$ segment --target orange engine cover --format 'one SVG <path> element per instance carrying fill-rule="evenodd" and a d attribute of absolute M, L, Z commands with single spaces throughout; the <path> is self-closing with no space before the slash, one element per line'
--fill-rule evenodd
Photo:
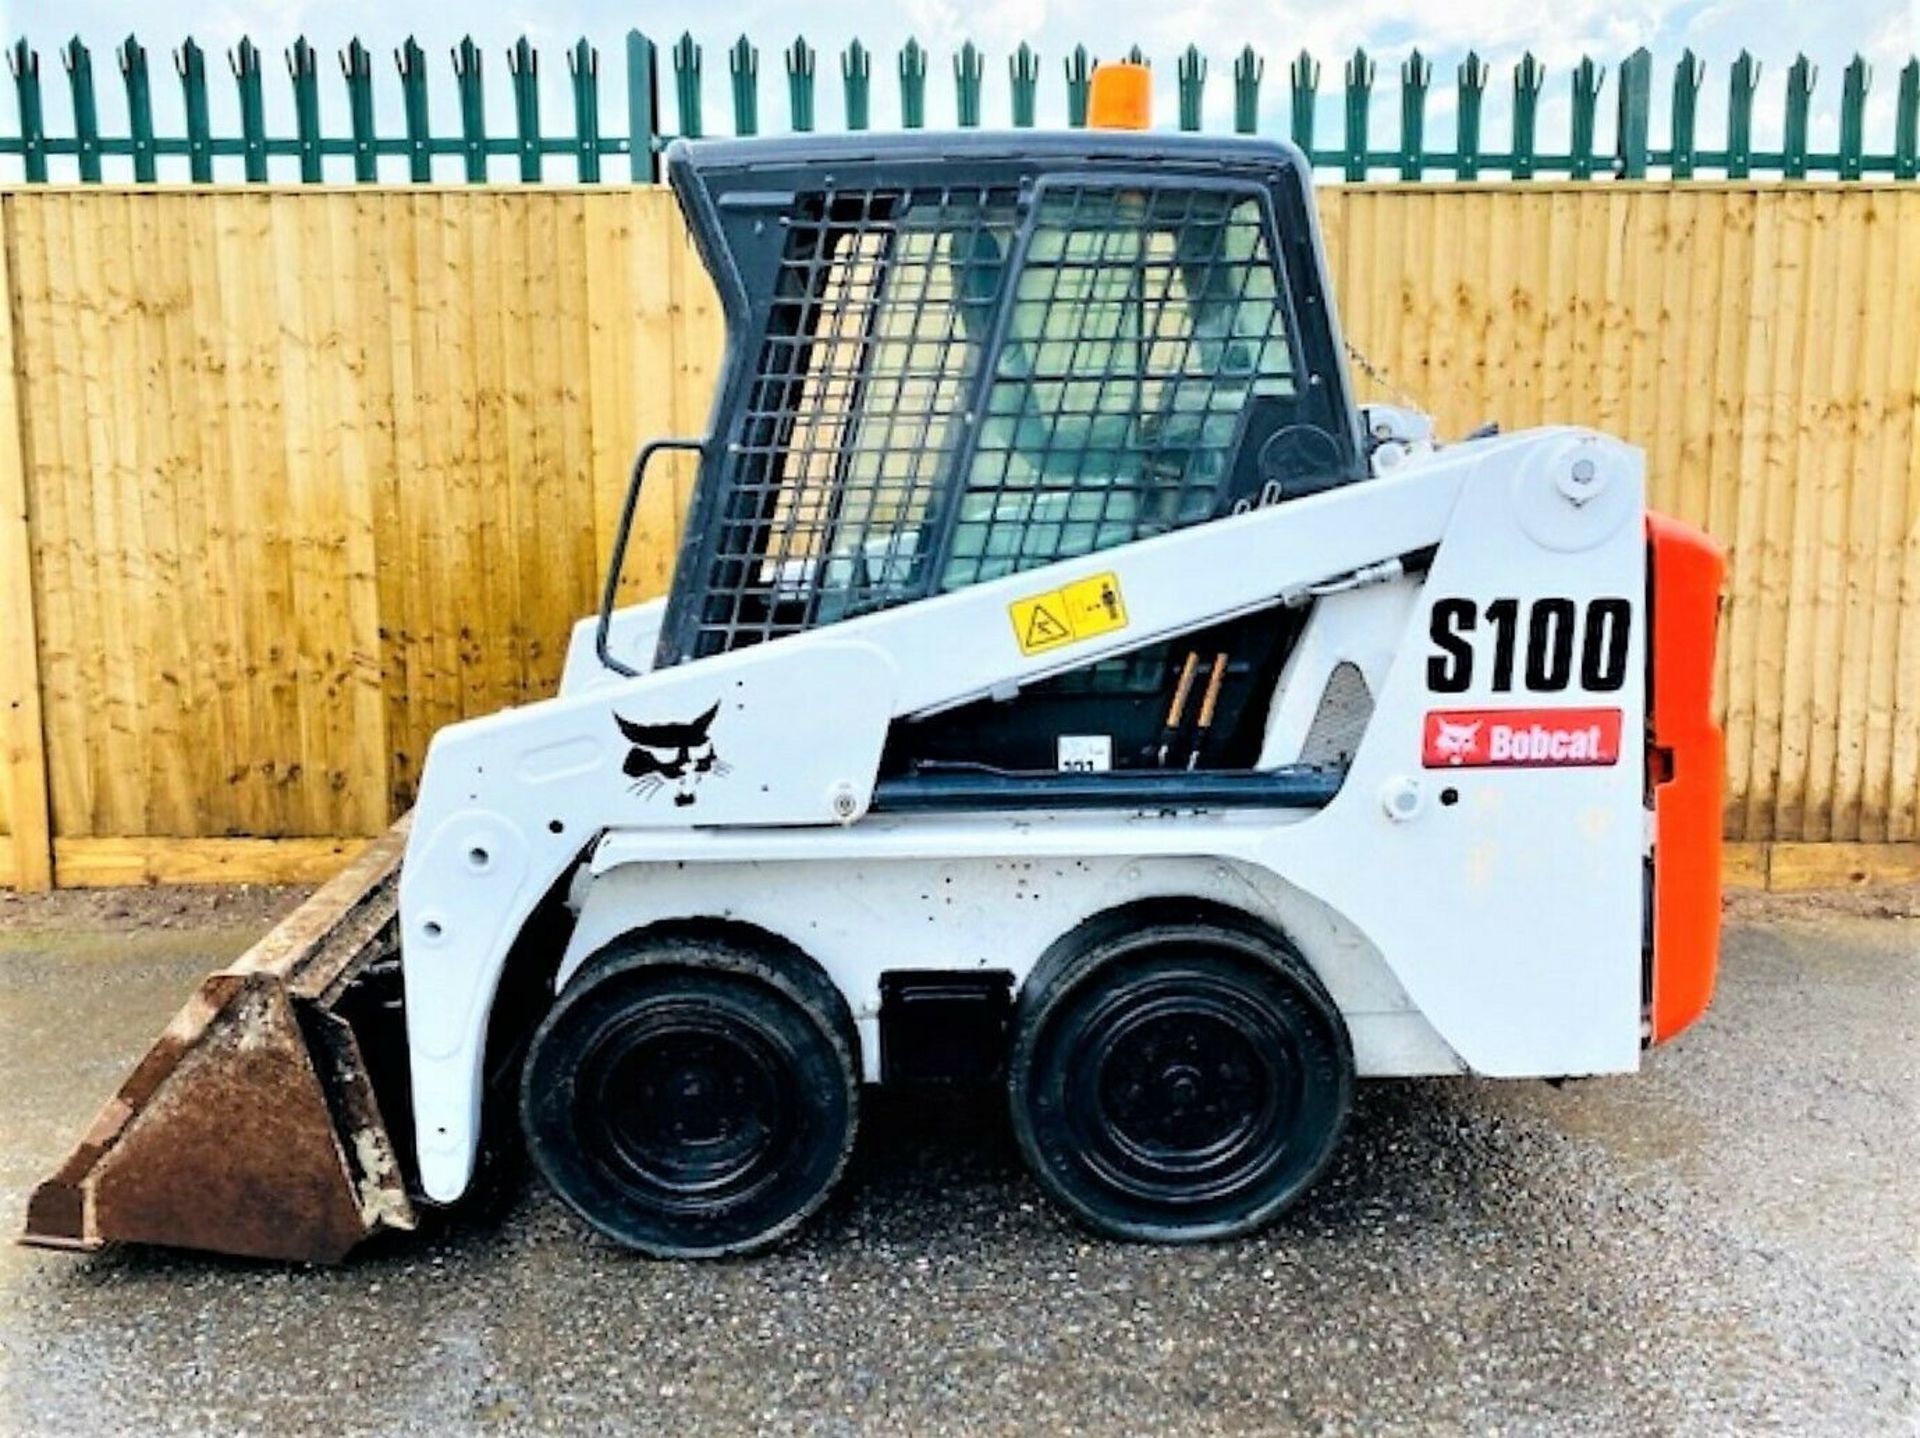
<path fill-rule="evenodd" d="M 1649 758 L 1655 815 L 1651 1037 L 1656 1044 L 1677 1035 L 1705 1012 L 1714 988 L 1720 933 L 1724 740 L 1711 709 L 1719 594 L 1726 567 L 1723 553 L 1702 531 L 1651 512 L 1647 515 L 1652 657 L 1649 708 Z"/>

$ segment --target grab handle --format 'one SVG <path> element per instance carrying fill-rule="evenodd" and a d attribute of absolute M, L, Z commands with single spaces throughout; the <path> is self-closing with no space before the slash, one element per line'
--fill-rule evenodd
<path fill-rule="evenodd" d="M 645 473 L 653 457 L 663 451 L 704 452 L 704 439 L 668 438 L 650 441 L 640 451 L 635 460 L 616 531 L 599 611 L 595 640 L 596 656 L 607 669 L 626 677 L 636 677 L 639 672 L 613 656 L 610 649 L 611 619 Z"/>

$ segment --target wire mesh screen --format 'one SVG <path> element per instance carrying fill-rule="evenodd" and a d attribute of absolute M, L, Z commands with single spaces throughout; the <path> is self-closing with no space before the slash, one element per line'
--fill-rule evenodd
<path fill-rule="evenodd" d="M 951 189 L 931 192 L 873 192 L 802 198 L 790 226 L 709 583 L 697 652 L 712 653 L 826 623 L 925 592 L 936 499 L 988 338 L 1018 215 L 1013 190 Z"/>
<path fill-rule="evenodd" d="M 1240 417 L 1251 395 L 1293 395 L 1294 380 L 1280 285 L 1256 198 L 1215 191 L 1076 186 L 1045 189 L 1019 274 L 941 584 L 952 588 L 1134 540 L 1213 516 L 1227 480 Z"/>
<path fill-rule="evenodd" d="M 1013 188 L 866 191 L 802 196 L 792 210 L 760 351 L 733 450 L 706 579 L 695 653 L 711 654 L 1169 530 L 1219 513 L 1248 400 L 1296 392 L 1281 279 L 1271 256 L 1260 202 L 1250 193 L 1193 186 L 1043 185 L 1030 204 L 1020 275 L 1007 282 L 1022 205 Z M 981 408 L 975 435 L 965 424 L 973 405 Z"/>

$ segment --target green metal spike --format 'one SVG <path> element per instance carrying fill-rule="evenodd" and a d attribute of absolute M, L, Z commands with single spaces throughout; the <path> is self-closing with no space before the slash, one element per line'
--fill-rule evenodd
<path fill-rule="evenodd" d="M 1804 54 L 1800 54 L 1788 71 L 1786 83 L 1783 159 L 1783 175 L 1790 179 L 1804 178 L 1808 172 L 1808 126 L 1812 92 L 1817 79 L 1817 70 Z"/>
<path fill-rule="evenodd" d="M 1068 93 L 1068 110 L 1069 126 L 1082 129 L 1087 124 L 1092 69 L 1095 62 L 1083 45 L 1078 45 L 1064 63 Z"/>
<path fill-rule="evenodd" d="M 984 73 L 984 57 L 972 41 L 968 39 L 954 57 L 953 62 L 956 86 L 956 112 L 958 125 L 962 128 L 978 128 L 981 117 L 981 103 Z"/>
<path fill-rule="evenodd" d="M 815 87 L 816 53 L 803 36 L 797 36 L 784 55 L 788 83 L 791 127 L 797 133 L 811 132 L 815 126 Z"/>
<path fill-rule="evenodd" d="M 371 52 L 355 37 L 344 51 L 339 52 L 339 61 L 348 93 L 354 175 L 357 183 L 374 182 L 378 176 L 378 159 L 375 127 Z"/>
<path fill-rule="evenodd" d="M 453 66 L 457 82 L 462 120 L 462 139 L 466 178 L 469 183 L 485 183 L 488 174 L 482 51 L 469 34 L 453 52 Z"/>
<path fill-rule="evenodd" d="M 702 51 L 689 32 L 684 32 L 672 52 L 680 136 L 691 139 L 702 137 Z"/>
<path fill-rule="evenodd" d="M 925 123 L 925 102 L 926 54 L 915 39 L 910 38 L 901 52 L 898 63 L 898 71 L 901 89 L 902 128 L 913 130 L 922 129 Z"/>
<path fill-rule="evenodd" d="M 543 175 L 538 78 L 538 54 L 528 38 L 523 35 L 507 53 L 510 82 L 513 90 L 516 125 L 516 146 L 519 162 L 519 176 L 522 182 L 538 182 Z"/>
<path fill-rule="evenodd" d="M 261 53 L 249 38 L 243 36 L 239 43 L 229 54 L 229 63 L 236 82 L 241 116 L 244 177 L 252 183 L 265 182 L 268 177 L 264 115 L 263 68 Z"/>
<path fill-rule="evenodd" d="M 743 33 L 730 50 L 728 58 L 735 133 L 743 137 L 758 134 L 758 91 L 759 57 L 757 49 Z"/>
<path fill-rule="evenodd" d="M 1205 84 L 1208 66 L 1205 58 L 1195 44 L 1190 44 L 1178 58 L 1176 67 L 1179 101 L 1179 127 L 1184 132 L 1197 132 L 1201 127 Z"/>
<path fill-rule="evenodd" d="M 410 179 L 417 183 L 431 182 L 432 162 L 426 57 L 424 51 L 412 35 L 395 52 L 395 62 L 401 80 L 408 149 Z"/>
<path fill-rule="evenodd" d="M 1350 181 L 1361 181 L 1366 178 L 1368 167 L 1370 94 L 1376 75 L 1376 68 L 1363 49 L 1357 47 L 1346 66 L 1345 115 L 1345 176 Z"/>
<path fill-rule="evenodd" d="M 1235 133 L 1250 135 L 1257 132 L 1259 116 L 1259 93 L 1264 73 L 1264 60 L 1247 44 L 1236 58 L 1233 70 L 1235 93 Z"/>
<path fill-rule="evenodd" d="M 1920 59 L 1910 59 L 1901 71 L 1896 106 L 1894 156 L 1894 178 L 1901 180 L 1910 180 L 1920 177 Z"/>
<path fill-rule="evenodd" d="M 190 179 L 196 183 L 209 183 L 212 178 L 212 163 L 209 104 L 204 50 L 189 36 L 175 53 L 175 68 L 182 82 Z"/>
<path fill-rule="evenodd" d="M 1416 47 L 1401 68 L 1401 123 L 1399 175 L 1404 182 L 1421 179 L 1424 157 L 1424 108 L 1431 75 L 1431 64 Z M 1360 148 L 1365 151 L 1364 129 Z"/>
<path fill-rule="evenodd" d="M 1696 151 L 1696 121 L 1698 96 L 1705 73 L 1705 67 L 1688 47 L 1676 67 L 1672 98 L 1672 142 L 1671 173 L 1676 180 L 1691 177 L 1694 171 Z"/>
<path fill-rule="evenodd" d="M 1035 125 L 1039 71 L 1039 56 L 1027 42 L 1022 43 L 1008 61 L 1011 86 L 1011 119 L 1015 128 L 1029 128 Z"/>
<path fill-rule="evenodd" d="M 1545 77 L 1545 69 L 1529 51 L 1515 67 L 1514 81 L 1512 160 L 1512 175 L 1515 180 L 1531 179 L 1535 171 L 1538 104 Z"/>
<path fill-rule="evenodd" d="M 574 103 L 574 131 L 577 178 L 583 183 L 598 183 L 601 178 L 600 160 L 601 138 L 599 111 L 599 55 L 597 50 L 582 36 L 568 52 L 568 65 Z"/>
<path fill-rule="evenodd" d="M 45 183 L 48 177 L 46 158 L 43 99 L 40 79 L 39 56 L 21 37 L 8 51 L 9 67 L 15 82 L 21 130 L 24 178 L 30 183 Z"/>
<path fill-rule="evenodd" d="M 1648 164 L 1652 74 L 1652 56 L 1644 46 L 1633 51 L 1620 65 L 1617 129 L 1616 127 L 1618 173 L 1622 178 L 1636 180 L 1645 178 Z"/>
<path fill-rule="evenodd" d="M 1871 81 L 1871 72 L 1863 57 L 1856 53 L 1844 72 L 1839 131 L 1839 177 L 1843 180 L 1860 180 L 1863 174 L 1864 142 L 1864 114 Z"/>
<path fill-rule="evenodd" d="M 1481 129 L 1484 96 L 1490 73 L 1489 68 L 1475 51 L 1470 50 L 1457 71 L 1457 101 L 1455 174 L 1457 179 L 1468 180 L 1477 178 L 1480 170 Z"/>
<path fill-rule="evenodd" d="M 1752 150 L 1752 112 L 1762 67 L 1744 48 L 1731 69 L 1729 96 L 1727 158 L 1726 172 L 1730 179 L 1746 178 L 1750 174 Z"/>
<path fill-rule="evenodd" d="M 155 148 L 148 53 L 134 35 L 129 34 L 116 49 L 116 56 L 126 89 L 130 137 L 135 181 L 150 184 L 156 179 Z"/>
<path fill-rule="evenodd" d="M 294 92 L 297 141 L 299 148 L 301 178 L 303 183 L 319 183 L 323 177 L 321 145 L 321 128 L 316 53 L 303 35 L 298 37 L 285 56 Z"/>
<path fill-rule="evenodd" d="M 1293 141 L 1312 161 L 1316 125 L 1317 91 L 1321 76 L 1321 66 L 1303 49 L 1289 67 L 1290 97 L 1290 134 Z"/>
<path fill-rule="evenodd" d="M 626 43 L 629 164 L 630 178 L 637 183 L 653 182 L 658 180 L 659 96 L 657 50 L 651 39 L 637 29 L 628 31 Z"/>
<path fill-rule="evenodd" d="M 1605 69 L 1594 64 L 1590 58 L 1583 56 L 1571 76 L 1570 172 L 1573 179 L 1590 179 L 1593 173 L 1596 117 L 1599 92 L 1604 82 Z"/>
<path fill-rule="evenodd" d="M 96 183 L 101 180 L 101 152 L 97 105 L 90 50 L 76 34 L 62 50 L 62 61 L 68 75 L 75 123 L 75 140 L 79 173 L 83 182 Z"/>
<path fill-rule="evenodd" d="M 841 59 L 846 127 L 850 131 L 866 131 L 870 124 L 871 77 L 871 57 L 865 46 L 856 39 L 844 51 Z"/>

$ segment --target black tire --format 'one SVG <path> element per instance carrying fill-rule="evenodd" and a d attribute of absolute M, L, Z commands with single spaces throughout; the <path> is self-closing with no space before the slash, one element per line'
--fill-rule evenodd
<path fill-rule="evenodd" d="M 659 1257 L 714 1257 L 760 1250 L 790 1234 L 824 1201 L 845 1167 L 857 1125 L 858 1075 L 853 1024 L 840 994 L 804 955 L 760 951 L 730 943 L 668 939 L 625 944 L 603 955 L 568 986 L 534 1036 L 522 1074 L 520 1113 L 529 1151 L 550 1186 L 587 1222 L 622 1244 Z"/>
<path fill-rule="evenodd" d="M 1337 1146 L 1352 1096 L 1353 1064 L 1349 1035 L 1334 1003 L 1303 960 L 1275 934 L 1205 921 L 1105 927 L 1044 961 L 1022 992 L 1010 1069 L 1011 1121 L 1028 1166 L 1053 1198 L 1088 1227 L 1111 1237 L 1162 1242 L 1195 1242 L 1243 1235 L 1267 1224 L 1313 1183 Z"/>

